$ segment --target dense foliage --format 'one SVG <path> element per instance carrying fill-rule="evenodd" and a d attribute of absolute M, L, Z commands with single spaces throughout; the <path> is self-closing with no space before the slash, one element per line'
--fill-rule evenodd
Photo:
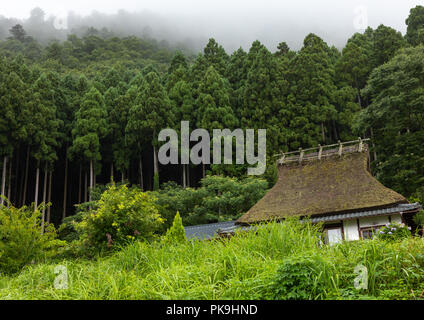
<path fill-rule="evenodd" d="M 381 239 L 390 241 L 397 240 L 410 237 L 411 233 L 410 228 L 404 225 L 400 225 L 395 223 L 391 223 L 379 229 L 377 236 Z"/>
<path fill-rule="evenodd" d="M 274 183 L 276 178 L 276 153 L 370 136 L 372 171 L 382 183 L 415 201 L 424 202 L 424 7 L 416 6 L 406 21 L 407 35 L 383 25 L 353 34 L 341 52 L 313 33 L 306 35 L 301 50 L 294 52 L 283 41 L 273 53 L 258 40 L 246 51 L 240 49 L 230 54 L 214 39 L 210 39 L 202 52 L 195 57 L 147 38 L 119 37 L 90 27 L 85 34 L 69 35 L 66 41 L 36 42 L 21 25 L 12 26 L 9 39 L 0 41 L 0 158 L 2 167 L 0 217 L 0 273 L 13 273 L 30 264 L 52 258 L 63 243 L 57 240 L 53 224 L 63 222 L 59 230 L 60 238 L 71 243 L 64 252 L 97 254 L 102 251 L 115 253 L 97 260 L 63 261 L 69 271 L 72 284 L 66 291 L 53 290 L 53 262 L 30 266 L 19 275 L 0 278 L 0 298 L 167 298 L 292 299 L 423 298 L 422 289 L 424 260 L 422 239 L 412 238 L 406 228 L 392 225 L 383 228 L 376 240 L 324 246 L 319 227 L 290 221 L 259 227 L 256 232 L 241 233 L 229 240 L 205 242 L 186 241 L 183 226 L 235 219 L 252 207 Z M 158 132 L 170 127 L 180 132 L 180 121 L 189 121 L 191 128 L 205 128 L 210 134 L 215 129 L 267 129 L 267 169 L 262 177 L 246 177 L 246 165 L 160 164 L 158 160 Z M 369 275 L 368 288 L 363 291 L 353 288 L 356 265 L 366 266 Z M 423 225 L 421 213 L 416 222 Z"/>
<path fill-rule="evenodd" d="M 2 162 L 2 193 L 17 206 L 32 203 L 53 202 L 44 219 L 58 223 L 74 211 L 74 205 L 92 200 L 93 192 L 99 184 L 105 185 L 113 180 L 138 186 L 143 190 L 159 190 L 161 184 L 172 181 L 184 188 L 202 186 L 201 179 L 209 173 L 245 179 L 247 165 L 161 165 L 158 160 L 158 132 L 167 127 L 180 131 L 180 121 L 189 121 L 191 129 L 203 128 L 212 133 L 212 129 L 267 129 L 267 168 L 265 177 L 271 187 L 275 180 L 275 153 L 360 137 L 372 137 L 372 168 L 380 181 L 408 197 L 416 195 L 423 183 L 424 169 L 422 149 L 423 139 L 423 106 L 424 50 L 421 44 L 424 10 L 418 5 L 406 20 L 408 31 L 404 38 L 400 32 L 383 25 L 353 35 L 342 50 L 327 45 L 324 40 L 312 33 L 305 37 L 302 48 L 295 53 L 282 41 L 274 53 L 258 41 L 253 42 L 247 53 L 241 48 L 229 55 L 215 39 L 210 39 L 202 53 L 196 56 L 184 54 L 169 46 L 163 46 L 150 38 L 116 37 L 103 30 L 87 29 L 85 34 L 69 35 L 67 40 L 40 44 L 19 24 L 11 28 L 9 38 L 0 42 L 0 158 Z M 210 221 L 216 218 L 199 219 L 186 217 L 203 215 L 234 216 L 247 209 L 228 203 L 221 194 L 214 192 L 220 200 L 204 200 L 203 212 L 195 212 L 193 204 L 189 209 L 178 208 L 185 222 Z M 166 218 L 171 218 L 176 214 L 174 209 Z M 230 212 L 228 206 L 237 208 Z"/>
<path fill-rule="evenodd" d="M 174 183 L 165 184 L 161 190 L 154 194 L 161 209 L 163 216 L 170 222 L 177 211 L 181 216 L 185 225 L 194 225 L 235 219 L 243 213 L 247 212 L 253 205 L 263 197 L 266 192 L 268 186 L 266 181 L 262 179 L 251 177 L 240 179 L 221 176 L 208 176 L 201 180 L 201 186 L 198 188 L 184 188 Z"/>
<path fill-rule="evenodd" d="M 44 228 L 44 232 L 41 231 L 41 212 L 39 208 L 34 212 L 31 208 L 23 207 L 19 209 L 9 206 L 0 209 L 0 274 L 5 273 L 10 273 L 18 271 L 24 266 L 30 263 L 38 263 L 49 259 L 57 254 L 59 248 L 65 245 L 65 243 L 56 239 L 56 232 L 54 226 L 50 224 L 47 228 Z"/>

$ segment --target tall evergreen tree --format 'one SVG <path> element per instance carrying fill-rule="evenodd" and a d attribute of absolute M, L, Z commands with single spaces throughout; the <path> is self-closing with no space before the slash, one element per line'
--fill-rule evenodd
<path fill-rule="evenodd" d="M 18 24 L 14 26 L 9 30 L 9 31 L 11 35 L 11 39 L 18 40 L 16 41 L 24 42 L 26 37 L 26 32 L 22 26 L 23 25 Z"/>
<path fill-rule="evenodd" d="M 6 177 L 7 164 L 16 146 L 25 139 L 27 134 L 25 123 L 25 119 L 28 113 L 26 109 L 28 104 L 28 99 L 26 95 L 27 87 L 18 75 L 14 71 L 10 72 L 5 60 L 1 59 L 0 62 L 0 114 L 2 115 L 0 118 L 0 153 L 2 157 L 3 163 L 1 190 L 1 195 L 5 197 Z M 0 202 L 3 206 L 3 197 Z"/>
<path fill-rule="evenodd" d="M 132 95 L 135 99 L 135 94 L 127 93 L 125 84 L 121 82 L 117 87 L 111 87 L 106 91 L 105 96 L 106 106 L 108 110 L 108 119 L 110 130 L 110 143 L 112 151 L 113 163 L 111 170 L 111 176 L 113 176 L 113 164 L 118 171 L 125 172 L 128 170 L 129 166 L 131 152 L 125 138 L 125 131 L 128 120 L 128 117 L 131 100 Z"/>
<path fill-rule="evenodd" d="M 60 145 L 58 141 L 60 136 L 59 129 L 61 122 L 57 117 L 57 110 L 54 87 L 50 80 L 48 74 L 42 74 L 32 87 L 32 99 L 30 103 L 31 122 L 28 126 L 28 133 L 30 134 L 32 154 L 36 161 L 37 165 L 36 171 L 35 202 L 34 211 L 38 205 L 40 166 L 41 162 L 44 162 L 44 186 L 43 200 L 45 200 L 45 194 L 47 179 L 47 172 L 52 170 L 53 163 L 57 160 L 56 148 Z M 43 214 L 42 221 L 44 226 L 45 211 L 43 209 Z"/>
<path fill-rule="evenodd" d="M 271 153 L 279 150 L 281 144 L 285 144 L 287 137 L 286 126 L 288 123 L 287 110 L 285 104 L 285 99 L 288 84 L 277 58 L 272 55 L 260 42 L 255 41 L 249 51 L 248 56 L 248 72 L 246 82 L 243 91 L 243 105 L 241 113 L 241 123 L 243 128 L 260 129 L 267 129 L 267 153 Z"/>
<path fill-rule="evenodd" d="M 169 74 L 167 84 L 168 92 L 175 118 L 175 124 L 174 129 L 178 132 L 180 129 L 180 125 L 181 121 L 188 121 L 194 124 L 196 120 L 195 115 L 195 102 L 193 96 L 193 89 L 190 81 L 188 81 L 188 69 L 184 63 L 181 63 L 179 67 Z M 189 168 L 189 164 L 182 164 L 182 181 L 183 187 L 190 186 Z"/>
<path fill-rule="evenodd" d="M 144 190 L 143 167 L 142 151 L 147 140 L 143 133 L 141 119 L 142 121 L 142 104 L 138 102 L 137 97 L 141 92 L 144 79 L 143 75 L 139 73 L 130 81 L 129 88 L 125 94 L 124 101 L 128 101 L 128 109 L 127 122 L 125 128 L 125 144 L 129 146 L 131 150 L 137 154 L 131 157 L 137 156 L 139 165 L 140 186 L 142 190 Z M 124 165 L 121 169 L 122 182 L 124 180 L 124 173 L 126 168 Z"/>
<path fill-rule="evenodd" d="M 104 103 L 104 99 L 98 90 L 92 87 L 85 95 L 81 105 L 75 116 L 75 125 L 72 131 L 73 139 L 72 152 L 76 154 L 80 154 L 85 160 L 89 162 L 90 182 L 89 187 L 94 188 L 94 183 L 95 165 L 101 160 L 100 147 L 100 141 L 107 133 L 107 112 Z M 91 192 L 90 194 L 90 202 L 91 200 Z"/>
<path fill-rule="evenodd" d="M 243 92 L 247 79 L 247 53 L 241 48 L 240 48 L 232 54 L 229 61 L 226 74 L 226 78 L 228 79 L 230 86 L 230 102 L 237 117 L 240 118 L 241 114 L 241 110 L 243 105 Z"/>
<path fill-rule="evenodd" d="M 309 34 L 304 41 L 304 45 L 298 54 L 292 61 L 288 75 L 291 85 L 289 100 L 292 118 L 290 122 L 290 128 L 295 132 L 294 140 L 291 144 L 291 148 L 296 148 L 302 146 L 306 146 L 317 145 L 319 142 L 326 143 L 328 132 L 327 126 L 335 116 L 336 110 L 333 104 L 333 92 L 337 89 L 333 83 L 334 75 L 334 70 L 330 62 L 328 51 L 328 47 L 322 39 L 313 34 Z"/>
<path fill-rule="evenodd" d="M 366 49 L 358 45 L 354 42 L 350 41 L 343 50 L 341 59 L 338 62 L 336 67 L 337 75 L 336 79 L 340 81 L 345 81 L 347 84 L 356 89 L 357 99 L 360 106 L 362 106 L 362 98 L 360 92 L 360 90 L 364 88 L 368 77 L 372 69 L 369 62 L 370 57 L 367 53 Z"/>
<path fill-rule="evenodd" d="M 407 32 L 405 37 L 409 44 L 416 46 L 424 43 L 424 6 L 419 5 L 409 11 L 411 12 L 405 22 L 407 26 Z"/>
<path fill-rule="evenodd" d="M 399 31 L 394 30 L 393 28 L 382 25 L 373 31 L 373 53 L 372 57 L 375 67 L 379 66 L 387 62 L 392 58 L 393 58 L 397 51 L 406 45 L 406 43 L 402 35 Z"/>
<path fill-rule="evenodd" d="M 387 63 L 379 67 L 373 71 L 363 93 L 373 102 L 359 114 L 355 122 L 358 133 L 373 127 L 375 133 L 374 138 L 377 151 L 379 155 L 379 161 L 375 163 L 378 176 L 382 182 L 406 196 L 410 195 L 424 183 L 424 155 L 421 147 L 424 142 L 424 90 L 422 85 L 424 81 L 424 50 L 422 46 L 406 49 Z"/>
<path fill-rule="evenodd" d="M 228 81 L 221 77 L 214 67 L 210 65 L 199 87 L 199 95 L 196 101 L 197 113 L 197 127 L 208 130 L 211 137 L 213 133 L 213 129 L 230 129 L 238 127 L 238 121 L 230 105 L 229 92 L 229 86 Z M 203 178 L 205 175 L 205 164 L 203 164 Z"/>
<path fill-rule="evenodd" d="M 224 76 L 226 72 L 227 65 L 229 60 L 229 58 L 223 47 L 217 43 L 215 39 L 211 38 L 208 43 L 204 49 L 204 56 L 209 66 L 213 66 L 216 71 L 222 76 Z"/>
<path fill-rule="evenodd" d="M 126 131 L 130 137 L 137 145 L 141 145 L 144 139 L 148 139 L 153 147 L 154 181 L 154 189 L 159 188 L 159 166 L 157 153 L 158 141 L 157 137 L 161 130 L 171 126 L 174 121 L 174 116 L 168 96 L 165 90 L 161 84 L 161 80 L 156 72 L 150 72 L 145 77 L 141 87 L 141 91 L 138 95 L 133 106 L 129 109 L 129 116 Z"/>
<path fill-rule="evenodd" d="M 69 73 L 61 80 L 61 85 L 65 98 L 66 104 L 59 104 L 58 115 L 63 122 L 62 132 L 63 134 L 64 155 L 65 165 L 63 202 L 62 219 L 66 217 L 68 186 L 68 175 L 69 159 L 74 160 L 73 155 L 69 150 L 73 143 L 72 134 L 72 129 L 75 123 L 75 113 L 80 107 L 83 98 L 88 89 L 88 82 L 85 77 L 81 77 L 75 74 Z M 81 182 L 78 187 L 79 189 L 79 195 L 81 192 Z M 81 163 L 81 159 L 75 159 Z M 75 158 L 79 158 L 77 154 Z"/>

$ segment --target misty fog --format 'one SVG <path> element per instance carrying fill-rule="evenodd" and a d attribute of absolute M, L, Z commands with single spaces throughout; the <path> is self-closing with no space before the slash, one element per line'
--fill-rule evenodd
<path fill-rule="evenodd" d="M 9 37 L 8 30 L 17 23 L 22 24 L 29 35 L 44 43 L 56 39 L 65 40 L 68 34 L 75 33 L 82 36 L 90 26 L 99 30 L 106 28 L 110 35 L 123 36 L 133 35 L 167 41 L 171 45 L 182 44 L 197 51 L 202 49 L 209 38 L 214 37 L 229 52 L 241 47 L 248 49 L 254 40 L 259 40 L 274 52 L 279 42 L 286 41 L 292 49 L 299 49 L 305 36 L 311 32 L 320 36 L 329 44 L 341 48 L 352 33 L 364 31 L 354 23 L 361 13 L 362 21 L 375 28 L 382 23 L 404 33 L 406 29 L 405 20 L 411 8 L 424 2 L 420 1 L 340 0 L 310 1 L 303 0 L 293 1 L 190 1 L 174 2 L 167 0 L 159 1 L 155 6 L 148 2 L 122 0 L 113 5 L 97 1 L 82 1 L 78 0 L 68 3 L 67 13 L 60 12 L 53 6 L 54 1 L 23 1 L 18 6 L 12 2 L 7 4 L 7 9 L 0 9 L 0 40 Z M 24 7 L 23 2 L 40 4 L 40 8 Z"/>

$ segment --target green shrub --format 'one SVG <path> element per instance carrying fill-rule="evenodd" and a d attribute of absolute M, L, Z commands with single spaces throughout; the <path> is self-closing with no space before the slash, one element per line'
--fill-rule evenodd
<path fill-rule="evenodd" d="M 92 202 L 84 202 L 80 204 L 75 205 L 76 209 L 76 213 L 74 215 L 66 217 L 61 224 L 57 230 L 59 239 L 67 241 L 69 243 L 80 239 L 80 234 L 77 229 L 77 225 L 81 222 L 86 215 L 90 214 L 90 211 L 97 210 L 99 201 L 102 195 L 108 188 L 114 184 L 117 188 L 126 184 L 120 183 L 115 183 L 111 182 L 106 185 L 98 184 L 89 192 L 91 192 Z"/>
<path fill-rule="evenodd" d="M 395 241 L 410 237 L 411 235 L 410 228 L 403 225 L 398 224 L 394 223 L 390 223 L 380 229 L 377 234 L 377 237 L 383 240 Z"/>
<path fill-rule="evenodd" d="M 76 240 L 80 239 L 80 235 L 77 229 L 77 225 L 82 221 L 87 212 L 81 211 L 80 211 L 75 214 L 71 216 L 66 217 L 63 221 L 62 223 L 57 230 L 58 235 L 59 239 L 69 242 L 72 242 Z"/>
<path fill-rule="evenodd" d="M 168 229 L 164 238 L 164 241 L 170 243 L 182 243 L 187 241 L 187 239 L 185 235 L 185 231 L 183 226 L 181 217 L 180 216 L 178 211 L 177 210 L 172 226 Z"/>
<path fill-rule="evenodd" d="M 16 208 L 9 204 L 10 208 L 4 207 L 0 209 L 0 272 L 9 273 L 18 272 L 24 265 L 41 261 L 57 254 L 59 248 L 66 243 L 56 239 L 56 231 L 52 224 L 45 226 L 45 232 L 41 234 L 41 213 L 39 209 L 34 212 L 31 208 L 26 207 Z"/>
<path fill-rule="evenodd" d="M 92 211 L 84 217 L 82 222 L 77 225 L 77 229 L 80 233 L 82 242 L 87 248 L 101 251 L 120 246 L 137 239 L 142 240 L 151 240 L 164 222 L 159 213 L 155 198 L 136 189 L 129 189 L 125 186 L 117 187 L 112 184 L 101 196 L 100 200 L 97 203 L 97 209 Z"/>
<path fill-rule="evenodd" d="M 306 255 L 302 257 L 292 257 L 284 259 L 277 271 L 275 278 L 271 287 L 271 299 L 294 300 L 301 300 L 314 299 L 322 295 L 326 288 L 323 275 L 326 269 L 326 264 L 322 259 Z"/>

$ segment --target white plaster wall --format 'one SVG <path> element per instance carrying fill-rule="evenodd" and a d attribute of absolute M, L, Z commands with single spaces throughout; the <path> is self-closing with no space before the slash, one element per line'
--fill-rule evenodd
<path fill-rule="evenodd" d="M 385 225 L 390 222 L 388 216 L 376 216 L 374 217 L 370 217 L 360 218 L 359 220 L 360 228 L 368 227 L 372 226 Z"/>
<path fill-rule="evenodd" d="M 397 215 L 392 215 L 391 218 L 391 222 L 394 223 L 401 224 L 402 222 L 401 215 L 399 214 L 395 214 Z"/>
<path fill-rule="evenodd" d="M 360 239 L 360 236 L 358 228 L 358 224 L 356 219 L 352 220 L 347 220 L 343 221 L 344 235 L 345 240 L 349 241 L 358 240 Z M 375 216 L 377 217 L 372 217 L 360 218 L 359 221 L 360 228 L 368 227 L 372 226 L 385 225 L 389 222 L 389 216 Z M 391 222 L 400 224 L 402 223 L 401 214 L 390 215 Z"/>
<path fill-rule="evenodd" d="M 360 240 L 357 224 L 357 220 L 345 220 L 344 222 L 343 220 L 344 237 L 346 241 Z"/>

